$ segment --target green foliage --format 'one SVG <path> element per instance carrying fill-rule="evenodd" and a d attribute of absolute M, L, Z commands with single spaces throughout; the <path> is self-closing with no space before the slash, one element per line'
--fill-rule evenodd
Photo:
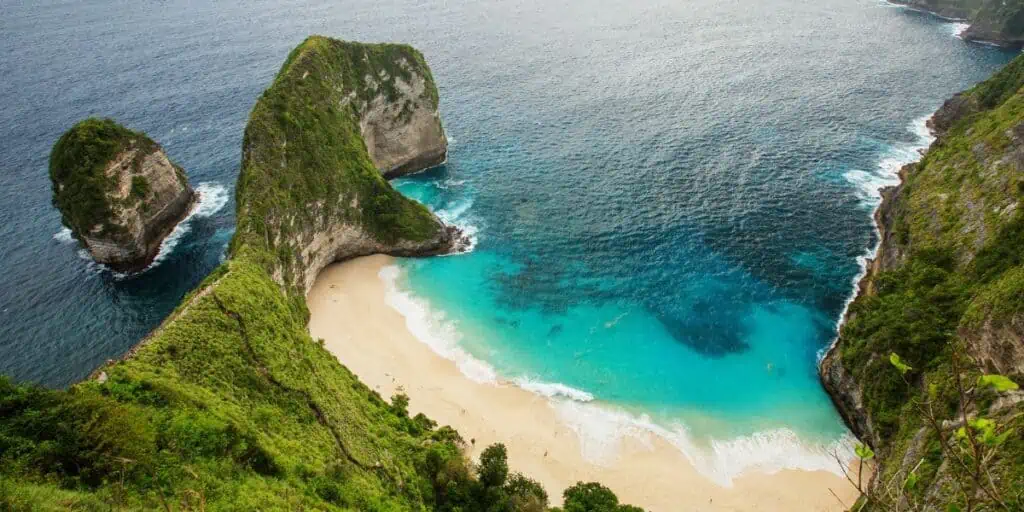
<path fill-rule="evenodd" d="M 902 374 L 900 375 L 905 375 L 909 371 L 913 369 L 913 368 L 906 364 L 902 362 L 899 356 L 895 353 L 891 353 L 889 357 L 890 363 Z"/>
<path fill-rule="evenodd" d="M 996 348 L 1019 342 L 1018 326 L 1024 312 L 1024 214 L 1017 206 L 1022 198 L 1024 162 L 1019 156 L 1024 104 L 1024 58 L 1019 57 L 992 78 L 968 91 L 961 98 L 970 108 L 935 142 L 920 162 L 905 173 L 904 183 L 885 209 L 892 222 L 884 227 L 890 235 L 882 246 L 882 268 L 869 276 L 868 293 L 861 294 L 852 304 L 838 344 L 840 363 L 856 381 L 873 434 L 870 440 L 881 469 L 875 476 L 882 489 L 903 489 L 912 511 L 927 502 L 963 506 L 966 502 L 950 475 L 963 479 L 976 469 L 974 462 L 983 458 L 986 475 L 1005 496 L 1022 496 L 1023 489 L 1014 484 L 1024 477 L 1024 448 L 1015 419 L 1021 416 L 1021 406 L 990 412 L 998 393 L 1016 388 L 1010 377 L 980 374 L 995 371 L 966 362 L 985 343 Z M 918 455 L 916 467 L 904 467 L 908 453 Z M 942 446 L 944 437 L 956 448 L 955 454 Z M 960 422 L 959 427 L 935 428 Z"/>
<path fill-rule="evenodd" d="M 632 506 L 619 504 L 617 497 L 611 490 L 598 483 L 587 483 L 579 482 L 564 491 L 564 512 L 633 512 L 641 510 Z"/>
<path fill-rule="evenodd" d="M 467 460 L 461 435 L 419 413 L 410 419 L 408 396 L 398 393 L 389 404 L 361 382 L 307 332 L 308 308 L 294 279 L 303 262 L 291 227 L 354 221 L 383 241 L 424 240 L 443 229 L 424 207 L 393 190 L 370 163 L 349 95 L 365 99 L 372 91 L 358 84 L 366 72 L 381 79 L 385 94 L 395 93 L 387 78 L 415 72 L 431 81 L 423 101 L 437 101 L 429 71 L 418 52 L 404 45 L 362 45 L 312 36 L 296 49 L 253 110 L 245 134 L 242 169 L 237 188 L 237 228 L 228 258 L 125 360 L 105 367 L 106 381 L 90 380 L 62 392 L 0 380 L 0 508 L 7 510 L 152 510 L 179 504 L 181 509 L 419 511 L 541 511 L 547 508 L 547 494 L 535 480 L 509 472 L 506 449 L 498 444 L 485 450 L 477 467 Z M 68 226 L 93 226 L 97 198 L 109 184 L 102 177 L 103 164 L 127 145 L 153 142 L 108 120 L 87 120 L 75 127 L 55 145 L 51 171 L 61 207 L 66 199 L 87 209 L 63 208 Z M 148 194 L 148 182 L 132 180 L 132 197 Z"/>
<path fill-rule="evenodd" d="M 142 176 L 133 176 L 131 181 L 130 196 L 138 200 L 144 199 L 148 196 L 151 189 L 148 180 Z"/>
<path fill-rule="evenodd" d="M 855 453 L 859 459 L 866 461 L 873 459 L 875 455 L 874 451 L 868 446 L 858 442 L 855 446 Z"/>
<path fill-rule="evenodd" d="M 1005 392 L 1019 389 L 1018 385 L 1010 379 L 1004 376 L 1000 375 L 987 374 L 979 377 L 978 380 L 978 386 L 991 388 L 998 392 Z"/>
<path fill-rule="evenodd" d="M 61 212 L 63 224 L 77 234 L 88 233 L 96 226 L 100 226 L 100 233 L 116 234 L 119 227 L 111 223 L 112 215 L 111 204 L 107 196 L 117 185 L 117 176 L 107 176 L 104 171 L 112 159 L 127 148 L 135 146 L 143 153 L 148 153 L 158 146 L 144 134 L 132 131 L 109 119 L 88 118 L 78 123 L 60 137 L 51 151 L 49 169 L 53 190 L 53 205 Z"/>

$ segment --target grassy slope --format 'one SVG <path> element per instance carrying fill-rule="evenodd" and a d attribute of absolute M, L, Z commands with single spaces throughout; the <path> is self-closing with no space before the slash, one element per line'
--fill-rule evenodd
<path fill-rule="evenodd" d="M 935 384 L 947 418 L 953 418 L 956 402 L 950 368 L 950 350 L 975 337 L 988 320 L 998 325 L 1024 312 L 1024 268 L 1021 249 L 1024 245 L 1024 212 L 1013 207 L 1024 197 L 1024 179 L 1018 149 L 1024 146 L 1017 129 L 1024 119 L 1024 59 L 1018 58 L 996 75 L 966 93 L 975 110 L 958 121 L 908 173 L 892 208 L 896 213 L 894 225 L 885 227 L 895 235 L 896 243 L 908 256 L 900 265 L 872 277 L 876 294 L 860 296 L 851 307 L 851 318 L 842 330 L 840 344 L 842 363 L 862 386 L 866 403 L 876 429 L 882 439 L 886 478 L 897 469 L 924 420 L 908 403 L 912 394 L 921 393 L 930 384 Z M 1006 449 L 1003 459 L 995 462 L 997 478 L 1009 496 L 1024 493 L 1024 429 L 1019 428 Z M 942 460 L 935 439 L 928 439 L 923 455 L 921 492 L 928 488 Z M 910 374 L 915 388 L 910 392 L 886 358 L 895 351 L 916 370 Z M 998 414 L 1019 427 L 1024 427 L 1019 406 Z M 1010 375 L 1020 383 L 1024 375 Z M 991 396 L 981 400 L 988 407 Z"/>
<path fill-rule="evenodd" d="M 532 480 L 507 475 L 503 452 L 489 468 L 477 470 L 464 459 L 457 434 L 420 416 L 410 419 L 401 404 L 390 405 L 369 389 L 307 333 L 308 313 L 303 295 L 271 278 L 275 270 L 299 263 L 293 247 L 273 245 L 305 222 L 359 222 L 382 239 L 425 237 L 436 227 L 425 208 L 394 191 L 368 161 L 350 106 L 340 101 L 349 92 L 340 82 L 311 77 L 344 76 L 346 80 L 383 69 L 393 76 L 403 71 L 393 63 L 400 57 L 426 69 L 419 52 L 402 45 L 362 45 L 312 37 L 292 52 L 275 81 L 254 107 L 245 135 L 243 162 L 238 185 L 238 227 L 227 262 L 217 268 L 127 360 L 105 367 L 106 381 L 89 380 L 62 392 L 14 384 L 0 378 L 0 510 L 194 509 L 199 510 L 544 510 L 547 497 Z M 631 508 L 582 508 L 570 510 L 638 510 Z M 350 206 L 350 196 L 358 199 L 361 209 Z M 323 108 L 317 98 L 337 107 Z M 344 197 L 332 205 L 327 197 Z"/>

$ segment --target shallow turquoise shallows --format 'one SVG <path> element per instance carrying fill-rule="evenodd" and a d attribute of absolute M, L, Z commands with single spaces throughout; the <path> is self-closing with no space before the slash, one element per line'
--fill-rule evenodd
<path fill-rule="evenodd" d="M 0 53 L 0 265 L 0 373 L 64 387 L 127 349 L 169 313 L 181 297 L 219 263 L 234 225 L 232 195 L 246 116 L 291 49 L 311 32 L 360 41 L 405 41 L 423 50 L 439 86 L 442 115 L 452 143 L 448 165 L 398 182 L 399 189 L 474 233 L 477 245 L 470 254 L 404 262 L 386 272 L 390 303 L 406 314 L 412 330 L 478 380 L 507 379 L 548 397 L 583 439 L 588 456 L 609 457 L 621 435 L 660 434 L 688 454 L 699 468 L 724 482 L 746 468 L 831 467 L 829 451 L 840 447 L 846 432 L 816 380 L 815 360 L 833 339 L 837 322 L 876 235 L 870 219 L 880 188 L 929 141 L 922 120 L 952 94 L 986 77 L 1014 55 L 956 38 L 960 26 L 874 0 L 692 0 L 497 1 L 469 2 L 263 0 L 205 5 L 179 0 L 150 5 L 108 0 L 4 5 L 0 28 L 6 51 Z M 110 116 L 155 138 L 207 193 L 203 211 L 191 219 L 159 264 L 140 276 L 124 279 L 89 264 L 65 234 L 49 201 L 47 153 L 61 132 L 86 115 Z"/>

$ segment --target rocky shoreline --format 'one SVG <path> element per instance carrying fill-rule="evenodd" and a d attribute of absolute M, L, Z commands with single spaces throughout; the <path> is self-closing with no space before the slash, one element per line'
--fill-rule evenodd
<path fill-rule="evenodd" d="M 969 23 L 969 27 L 960 34 L 961 38 L 968 41 L 1010 48 L 1019 48 L 1024 46 L 1024 27 L 1016 27 L 1017 19 L 1024 17 L 1024 5 L 1018 5 L 1014 2 L 1007 2 L 1014 5 L 1001 5 L 996 8 L 986 5 L 973 10 L 963 6 L 943 3 L 937 3 L 933 0 L 886 0 L 893 4 L 928 13 L 949 21 Z"/>

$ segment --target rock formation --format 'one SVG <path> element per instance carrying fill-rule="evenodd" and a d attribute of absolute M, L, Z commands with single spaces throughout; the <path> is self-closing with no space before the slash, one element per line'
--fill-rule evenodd
<path fill-rule="evenodd" d="M 457 250 L 466 240 L 457 229 L 445 225 L 425 207 L 394 190 L 382 176 L 414 172 L 443 161 L 446 143 L 437 114 L 437 91 L 421 53 L 407 45 L 351 43 L 313 35 L 292 52 L 272 84 L 253 108 L 244 136 L 242 166 L 237 187 L 238 225 L 233 250 L 247 244 L 264 252 L 271 275 L 278 283 L 306 292 L 326 265 L 348 258 L 376 253 L 408 256 L 434 255 Z"/>
<path fill-rule="evenodd" d="M 93 259 L 116 270 L 129 272 L 144 269 L 157 255 L 162 241 L 188 213 L 197 197 L 181 168 L 173 163 L 159 145 L 144 134 L 130 130 L 109 119 L 90 118 L 78 123 L 61 137 L 52 150 L 50 161 L 50 173 L 53 189 L 53 204 L 61 211 L 63 223 L 89 252 Z"/>

